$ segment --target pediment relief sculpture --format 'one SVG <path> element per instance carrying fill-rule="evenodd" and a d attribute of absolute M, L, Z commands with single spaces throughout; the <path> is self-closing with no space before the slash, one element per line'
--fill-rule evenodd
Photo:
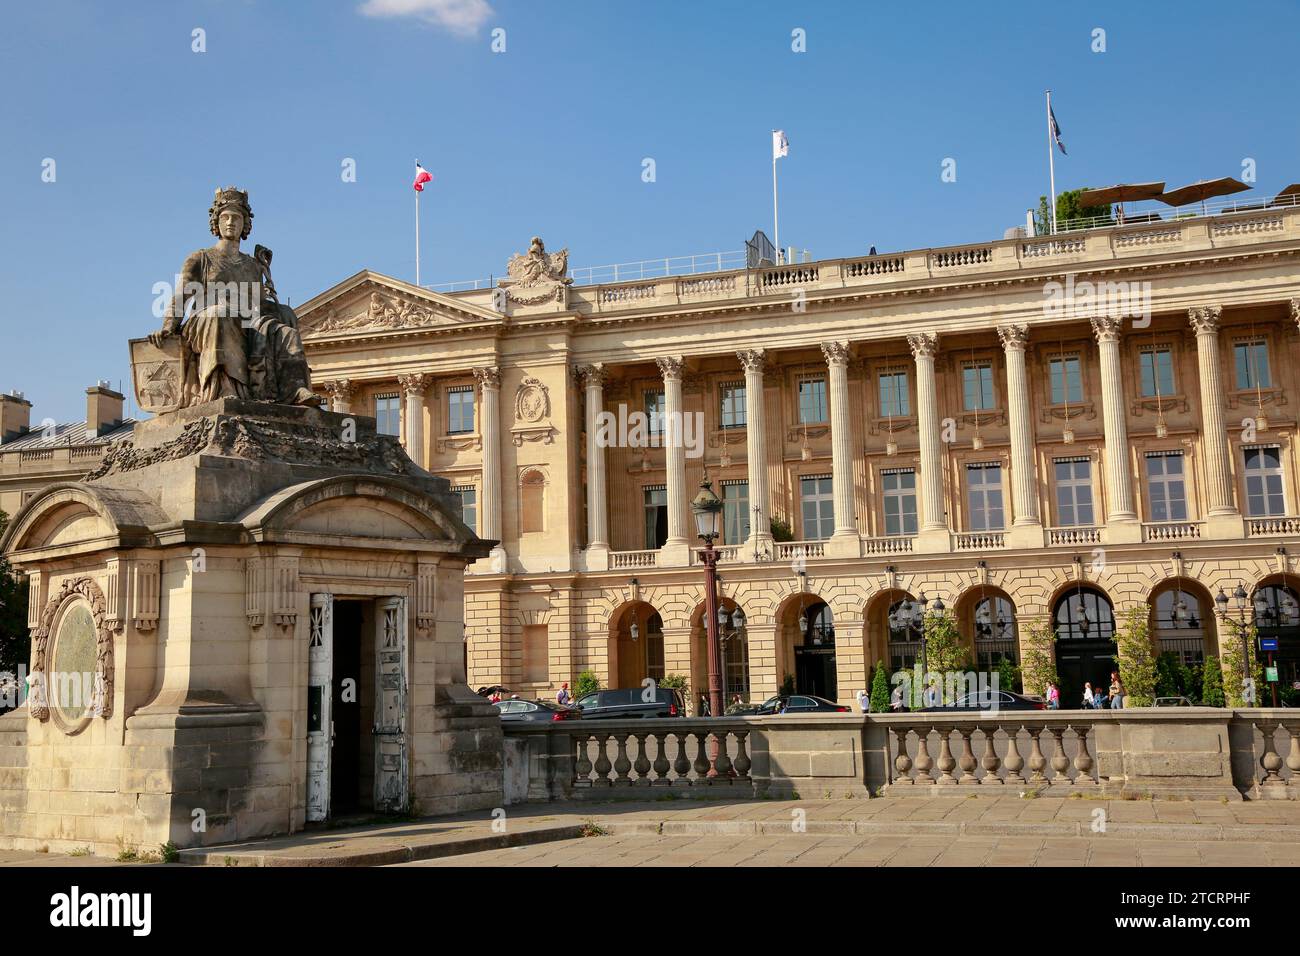
<path fill-rule="evenodd" d="M 432 308 L 425 303 L 394 293 L 386 293 L 376 290 L 371 292 L 366 308 L 354 314 L 341 314 L 332 308 L 315 311 L 304 320 L 304 330 L 310 334 L 369 331 L 390 331 L 431 327 L 452 321 L 446 314 Z"/>

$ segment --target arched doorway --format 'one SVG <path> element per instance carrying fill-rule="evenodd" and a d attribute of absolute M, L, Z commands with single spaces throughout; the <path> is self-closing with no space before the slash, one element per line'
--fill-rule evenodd
<path fill-rule="evenodd" d="M 1094 688 L 1100 683 L 1103 688 L 1109 687 L 1109 674 L 1118 668 L 1118 651 L 1115 639 L 1115 624 L 1113 607 L 1108 597 L 1098 589 L 1082 586 L 1068 590 L 1057 599 L 1053 615 L 1056 633 L 1055 654 L 1061 699 L 1068 708 L 1076 707 L 1081 699 L 1084 684 L 1090 682 Z"/>
<path fill-rule="evenodd" d="M 835 632 L 832 610 L 827 603 L 813 595 L 809 595 L 809 600 L 796 605 L 795 632 L 793 655 L 795 689 L 797 693 L 819 696 L 831 700 L 837 700 L 837 688 Z"/>
<path fill-rule="evenodd" d="M 720 655 L 719 664 L 723 699 L 727 707 L 738 694 L 742 701 L 748 701 L 750 692 L 749 655 L 747 616 L 734 599 L 725 596 L 718 599 L 720 615 L 718 620 Z M 708 636 L 705 603 L 700 603 L 692 615 L 693 648 L 691 681 L 692 697 L 691 705 L 693 714 L 697 712 L 703 698 L 707 698 L 710 688 L 708 677 Z"/>
<path fill-rule="evenodd" d="M 1008 596 L 999 590 L 987 589 L 976 593 L 969 606 L 969 623 L 963 618 L 962 622 L 973 636 L 974 657 L 977 671 L 991 674 L 998 671 L 1000 663 L 1005 660 L 1014 665 L 1018 664 L 1018 637 L 1015 608 Z M 1014 690 L 1004 686 L 1003 690 Z"/>
<path fill-rule="evenodd" d="M 658 680 L 664 677 L 664 644 L 662 619 L 653 606 L 642 600 L 629 603 L 616 617 L 612 637 L 614 656 L 610 668 L 611 678 L 617 688 L 636 688 L 642 686 L 642 681 L 647 678 Z"/>
<path fill-rule="evenodd" d="M 1177 579 L 1161 584 L 1152 594 L 1154 632 L 1157 643 L 1157 654 L 1171 654 L 1181 664 L 1190 668 L 1202 665 L 1207 654 L 1211 652 L 1212 646 L 1207 640 L 1212 628 L 1212 603 L 1207 592 L 1199 586 L 1183 580 Z"/>
<path fill-rule="evenodd" d="M 1252 596 L 1258 633 L 1261 643 L 1259 657 L 1266 664 L 1270 659 L 1270 652 L 1262 650 L 1264 641 L 1276 640 L 1276 650 L 1271 652 L 1271 661 L 1278 671 L 1278 689 L 1289 693 L 1296 681 L 1300 681 L 1300 595 L 1286 580 L 1274 580 L 1258 587 Z M 1271 687 L 1265 686 L 1259 698 L 1262 703 L 1271 703 Z"/>

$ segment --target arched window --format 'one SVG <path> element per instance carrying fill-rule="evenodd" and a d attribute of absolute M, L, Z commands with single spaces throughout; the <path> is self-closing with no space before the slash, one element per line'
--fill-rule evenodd
<path fill-rule="evenodd" d="M 1018 659 L 1018 645 L 1014 605 L 1004 597 L 996 595 L 979 599 L 974 608 L 973 617 L 977 663 L 980 670 L 990 672 L 997 669 L 997 662 L 1004 658 L 1016 663 Z"/>
<path fill-rule="evenodd" d="M 917 601 L 909 594 L 905 594 L 890 604 L 886 620 L 889 637 L 888 643 L 891 671 L 909 670 L 915 665 L 920 656 L 923 614 Z"/>
<path fill-rule="evenodd" d="M 1194 594 L 1189 593 L 1176 584 L 1173 588 L 1162 591 L 1155 598 L 1155 625 L 1160 653 L 1173 653 L 1186 667 L 1201 663 L 1204 659 L 1204 611 L 1201 600 Z"/>
<path fill-rule="evenodd" d="M 803 634 L 805 646 L 817 646 L 824 647 L 833 646 L 835 637 L 832 613 L 829 605 L 820 602 L 808 607 L 800 616 L 800 627 Z"/>
<path fill-rule="evenodd" d="M 724 685 L 728 706 L 732 695 L 740 694 L 743 700 L 747 700 L 749 693 L 749 667 L 747 629 L 744 625 L 736 629 L 733 623 L 728 623 L 721 632 L 721 650 L 723 659 Z M 735 608 L 726 608 L 734 623 L 735 617 Z"/>
<path fill-rule="evenodd" d="M 545 530 L 545 476 L 539 471 L 533 470 L 526 473 L 521 480 L 521 502 L 520 529 L 521 533 L 541 532 Z"/>
<path fill-rule="evenodd" d="M 1055 615 L 1057 640 L 1113 641 L 1115 630 L 1112 604 L 1106 596 L 1090 588 L 1080 588 L 1069 592 L 1062 596 L 1057 604 Z"/>

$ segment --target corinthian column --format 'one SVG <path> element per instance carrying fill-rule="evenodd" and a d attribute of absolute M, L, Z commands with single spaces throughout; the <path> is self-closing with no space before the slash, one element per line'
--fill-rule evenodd
<path fill-rule="evenodd" d="M 661 566 L 680 566 L 688 563 L 690 546 L 685 521 L 685 513 L 688 500 L 685 475 L 685 452 L 683 426 L 684 415 L 682 385 L 683 358 L 677 357 L 657 357 L 656 362 L 663 376 L 665 397 L 665 449 L 667 480 L 667 538 L 659 557 Z"/>
<path fill-rule="evenodd" d="M 483 494 L 479 517 L 482 538 L 499 541 L 490 554 L 488 571 L 505 571 L 505 551 L 500 543 L 502 535 L 501 511 L 502 505 L 502 488 L 499 409 L 500 371 L 495 366 L 472 369 L 480 390 Z"/>
<path fill-rule="evenodd" d="M 752 554 L 762 550 L 764 545 L 771 541 L 764 406 L 763 377 L 765 362 L 765 350 L 740 350 L 737 355 L 744 369 L 746 388 L 746 439 L 748 482 L 748 499 L 751 523 L 750 535 L 746 550 Z"/>
<path fill-rule="evenodd" d="M 1107 499 L 1107 543 L 1140 540 L 1140 527 L 1134 503 L 1130 464 L 1130 455 L 1120 357 L 1121 319 L 1113 316 L 1099 316 L 1091 318 L 1091 324 L 1099 346 L 1103 404 Z"/>
<path fill-rule="evenodd" d="M 1202 419 L 1202 452 L 1205 460 L 1206 480 L 1207 518 L 1210 524 L 1207 537 L 1244 537 L 1244 521 L 1236 504 L 1232 480 L 1219 352 L 1219 336 L 1222 308 L 1216 305 L 1189 309 L 1189 321 L 1196 335 Z"/>
<path fill-rule="evenodd" d="M 938 335 L 934 333 L 918 333 L 908 335 L 907 339 L 914 356 L 916 368 L 917 406 L 920 453 L 920 482 L 921 500 L 920 531 L 916 544 L 916 550 L 930 552 L 951 550 L 951 543 L 944 511 L 942 442 L 940 436 L 935 368 L 935 359 L 938 343 Z"/>
<path fill-rule="evenodd" d="M 327 382 L 323 384 L 331 399 L 331 408 L 333 412 L 346 414 L 351 412 L 351 403 L 355 390 L 354 384 L 348 379 Z"/>
<path fill-rule="evenodd" d="M 599 417 L 604 408 L 604 386 L 608 375 L 602 363 L 576 366 L 575 373 L 584 386 L 587 436 L 587 538 L 588 558 L 599 561 L 601 552 L 607 552 L 609 547 L 606 482 L 606 453 L 599 427 Z M 588 570 L 596 570 L 592 567 L 589 559 Z"/>
<path fill-rule="evenodd" d="M 998 327 L 998 334 L 1004 349 L 1007 373 L 1008 397 L 1008 412 L 1011 448 L 1013 517 L 1011 546 L 1043 546 L 1038 505 L 1038 496 L 1026 369 L 1026 351 L 1028 331 L 1027 326 L 1005 325 Z M 1025 532 L 1017 534 L 1015 528 L 1025 528 Z"/>
<path fill-rule="evenodd" d="M 847 371 L 849 356 L 849 343 L 840 341 L 821 343 L 821 349 L 828 365 L 829 406 L 832 442 L 832 479 L 834 522 L 835 528 L 827 547 L 829 556 L 861 556 L 861 541 L 856 524 L 852 460 L 851 418 L 849 409 Z"/>
<path fill-rule="evenodd" d="M 418 373 L 398 376 L 398 382 L 405 395 L 406 445 L 407 455 L 420 467 L 425 467 L 423 425 L 424 397 L 432 377 L 427 374 Z"/>

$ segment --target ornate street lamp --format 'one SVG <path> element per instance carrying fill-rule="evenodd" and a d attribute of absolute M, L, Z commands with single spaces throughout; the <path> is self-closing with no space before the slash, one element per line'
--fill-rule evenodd
<path fill-rule="evenodd" d="M 1229 599 L 1221 587 L 1215 598 L 1216 612 L 1221 621 L 1232 623 L 1238 627 L 1241 636 L 1243 660 L 1243 690 L 1251 678 L 1250 667 L 1249 627 L 1247 613 L 1249 596 L 1240 581 L 1231 596 L 1237 612 L 1235 622 L 1229 615 Z M 1259 610 L 1261 606 L 1267 611 L 1267 602 L 1261 593 L 1257 593 L 1253 608 L 1257 619 L 1260 614 Z"/>
<path fill-rule="evenodd" d="M 720 717 L 724 712 L 720 666 L 721 658 L 719 616 L 727 613 L 719 605 L 717 594 L 717 554 L 712 543 L 718 538 L 723 502 L 713 491 L 706 472 L 699 491 L 691 503 L 698 536 L 705 542 L 701 555 L 705 569 L 706 621 L 708 644 L 708 671 L 710 714 Z"/>

